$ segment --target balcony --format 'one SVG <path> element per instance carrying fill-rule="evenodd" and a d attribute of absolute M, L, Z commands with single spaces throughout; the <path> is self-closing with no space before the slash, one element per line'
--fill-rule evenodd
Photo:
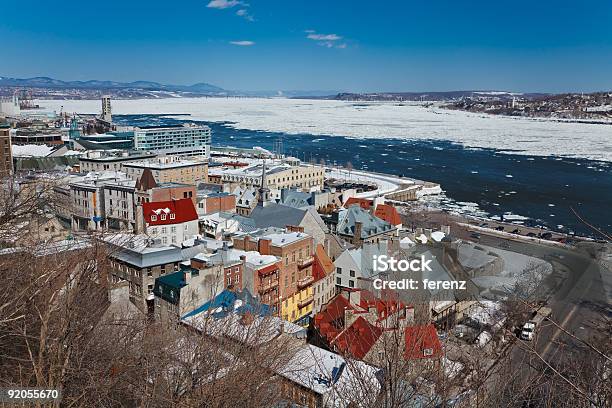
<path fill-rule="evenodd" d="M 277 288 L 279 283 L 278 280 L 273 280 L 273 281 L 263 284 L 263 282 L 261 286 L 259 289 L 259 293 L 262 294 L 269 292 L 276 289 Z"/>
<path fill-rule="evenodd" d="M 301 309 L 307 306 L 311 303 L 313 302 L 313 296 L 309 296 L 309 297 L 299 302 L 298 303 L 298 308 Z"/>
<path fill-rule="evenodd" d="M 275 264 L 273 264 L 258 270 L 258 275 L 261 277 L 269 276 L 278 272 L 279 270 L 278 266 Z"/>
<path fill-rule="evenodd" d="M 302 289 L 309 286 L 310 285 L 314 282 L 314 277 L 312 276 L 308 276 L 299 280 L 298 279 L 297 285 L 298 289 Z"/>
<path fill-rule="evenodd" d="M 312 265 L 313 261 L 314 261 L 314 257 L 310 257 L 305 259 L 299 260 L 297 264 L 299 269 L 303 269 L 311 265 Z"/>

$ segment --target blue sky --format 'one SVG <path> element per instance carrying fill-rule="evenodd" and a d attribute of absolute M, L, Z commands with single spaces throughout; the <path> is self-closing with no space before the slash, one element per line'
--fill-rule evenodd
<path fill-rule="evenodd" d="M 176 0 L 172 2 L 155 0 L 59 1 L 34 0 L 29 2 L 5 1 L 0 10 L 0 75 L 16 77 L 47 76 L 67 80 L 105 79 L 122 81 L 147 80 L 179 84 L 206 82 L 234 90 L 279 90 L 418 91 L 489 89 L 550 92 L 612 90 L 612 2 L 608 0 L 583 2 L 560 0 L 502 1 L 434 0 L 376 1 L 314 0 Z"/>

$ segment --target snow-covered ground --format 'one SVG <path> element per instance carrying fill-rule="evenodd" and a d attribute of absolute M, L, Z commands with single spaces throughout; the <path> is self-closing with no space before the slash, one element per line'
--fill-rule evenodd
<path fill-rule="evenodd" d="M 348 102 L 344 101 L 246 98 L 178 98 L 174 99 L 113 100 L 113 114 L 189 114 L 195 120 L 232 122 L 235 128 L 280 132 L 295 134 L 299 133 L 366 138 L 389 138 L 446 140 L 472 148 L 490 148 L 510 153 L 544 156 L 560 156 L 598 160 L 612 162 L 612 125 L 559 122 L 547 120 L 506 117 L 422 107 L 413 104 Z M 48 110 L 59 110 L 62 105 L 65 112 L 98 113 L 100 109 L 100 100 L 58 100 L 38 102 Z"/>

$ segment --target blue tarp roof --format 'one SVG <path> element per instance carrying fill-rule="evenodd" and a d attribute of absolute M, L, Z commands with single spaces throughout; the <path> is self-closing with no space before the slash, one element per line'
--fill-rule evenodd
<path fill-rule="evenodd" d="M 226 289 L 210 301 L 181 317 L 183 319 L 205 312 L 213 310 L 218 310 L 209 314 L 215 318 L 221 318 L 225 317 L 231 312 L 239 315 L 250 314 L 260 316 L 270 316 L 273 312 L 273 308 L 268 305 L 260 303 L 257 299 L 252 296 L 248 290 L 237 292 Z M 236 303 L 240 301 L 237 307 Z"/>

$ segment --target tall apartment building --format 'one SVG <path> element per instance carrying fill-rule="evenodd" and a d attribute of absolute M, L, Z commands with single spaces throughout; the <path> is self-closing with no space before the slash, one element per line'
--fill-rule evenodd
<path fill-rule="evenodd" d="M 182 159 L 176 156 L 164 156 L 159 158 L 121 163 L 122 171 L 126 173 L 129 177 L 135 180 L 139 179 L 142 175 L 145 169 L 149 169 L 157 183 L 181 183 L 193 185 L 197 185 L 198 183 L 207 181 L 208 165 L 206 161 Z"/>
<path fill-rule="evenodd" d="M 13 169 L 13 162 L 11 141 L 10 130 L 10 126 L 0 124 L 0 176 L 4 176 L 11 173 Z"/>
<path fill-rule="evenodd" d="M 191 125 L 183 125 L 156 127 L 145 127 L 135 128 L 134 133 L 134 149 L 147 151 L 159 154 L 171 154 L 187 156 L 203 156 L 207 158 L 210 156 L 211 140 L 211 129 L 207 126 L 198 126 L 190 124 Z"/>
<path fill-rule="evenodd" d="M 111 96 L 108 95 L 104 95 L 106 96 L 102 96 L 101 103 L 102 101 L 102 110 L 101 119 L 107 122 L 112 122 Z"/>

